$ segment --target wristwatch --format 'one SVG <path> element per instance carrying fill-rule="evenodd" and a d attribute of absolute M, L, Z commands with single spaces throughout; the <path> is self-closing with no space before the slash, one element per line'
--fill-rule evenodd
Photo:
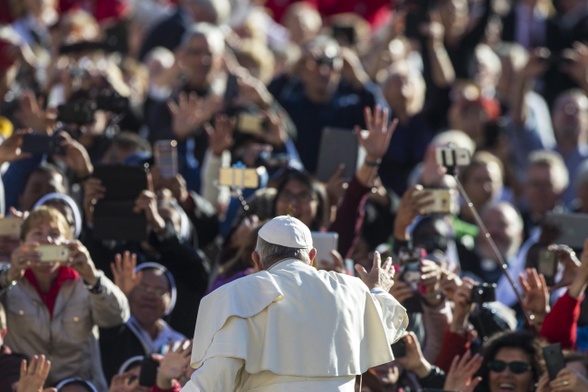
<path fill-rule="evenodd" d="M 103 292 L 103 286 L 101 282 L 101 276 L 98 276 L 98 278 L 96 282 L 93 286 L 89 285 L 86 285 L 86 288 L 87 286 L 89 292 L 93 294 L 99 294 Z"/>

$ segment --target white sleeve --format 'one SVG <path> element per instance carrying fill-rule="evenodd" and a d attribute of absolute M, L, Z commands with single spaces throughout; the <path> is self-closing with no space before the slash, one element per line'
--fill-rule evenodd
<path fill-rule="evenodd" d="M 184 386 L 180 392 L 204 392 L 227 391 L 234 391 L 240 377 L 240 373 L 244 366 L 244 360 L 233 358 L 214 357 L 206 360 L 192 375 L 191 378 Z"/>
<path fill-rule="evenodd" d="M 370 293 L 375 303 L 379 305 L 382 321 L 387 330 L 388 338 L 390 343 L 396 342 L 404 333 L 408 325 L 408 317 L 405 309 L 391 294 L 380 289 L 371 289 Z"/>

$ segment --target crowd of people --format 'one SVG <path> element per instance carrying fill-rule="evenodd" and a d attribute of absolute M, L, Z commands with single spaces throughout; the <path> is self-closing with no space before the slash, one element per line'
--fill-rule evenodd
<path fill-rule="evenodd" d="M 109 392 L 202 390 L 415 391 L 428 388 L 455 391 L 588 391 L 588 304 L 584 299 L 588 281 L 588 235 L 581 233 L 588 211 L 588 0 L 297 0 L 0 0 L 0 392 L 75 391 Z M 357 157 L 321 156 L 323 135 L 330 131 L 354 135 Z M 559 343 L 566 366 L 550 376 L 542 348 Z M 337 240 L 335 248 L 321 249 L 316 236 L 321 233 Z M 286 231 L 274 220 L 295 217 L 295 231 Z M 568 236 L 559 219 L 581 228 Z M 325 161 L 338 167 L 324 179 Z M 350 310 L 355 302 L 364 304 L 355 316 Z M 292 306 L 290 294 L 304 303 Z"/>

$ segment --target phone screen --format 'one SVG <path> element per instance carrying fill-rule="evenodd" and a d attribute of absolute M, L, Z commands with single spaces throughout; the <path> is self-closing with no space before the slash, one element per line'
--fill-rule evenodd
<path fill-rule="evenodd" d="M 177 142 L 174 140 L 160 140 L 155 143 L 155 161 L 160 174 L 164 178 L 174 178 L 177 174 L 178 170 L 177 149 Z"/>

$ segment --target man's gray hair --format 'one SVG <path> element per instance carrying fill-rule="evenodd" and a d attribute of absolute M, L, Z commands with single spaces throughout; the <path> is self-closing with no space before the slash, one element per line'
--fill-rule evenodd
<path fill-rule="evenodd" d="M 225 49 L 225 37 L 221 30 L 217 27 L 208 23 L 201 22 L 192 24 L 187 30 L 182 37 L 181 46 L 183 48 L 187 47 L 192 40 L 197 37 L 202 37 L 206 39 L 211 51 L 218 54 L 223 53 Z"/>
<path fill-rule="evenodd" d="M 289 258 L 293 258 L 304 262 L 310 265 L 311 261 L 309 255 L 309 253 L 312 248 L 295 248 L 285 247 L 280 245 L 272 244 L 258 237 L 256 247 L 256 251 L 259 255 L 262 268 L 266 269 L 270 267 L 274 264 L 282 260 Z"/>

